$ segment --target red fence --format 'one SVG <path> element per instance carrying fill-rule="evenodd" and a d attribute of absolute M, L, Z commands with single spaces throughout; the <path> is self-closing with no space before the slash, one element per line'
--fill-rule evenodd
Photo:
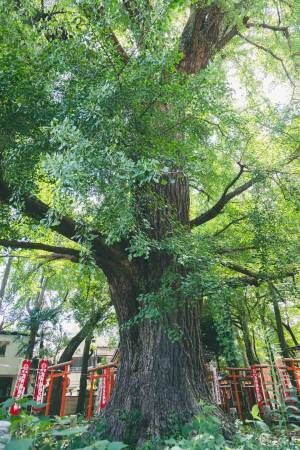
<path fill-rule="evenodd" d="M 237 368 L 231 367 L 226 368 L 226 375 L 220 376 L 217 372 L 215 367 L 211 365 L 207 367 L 208 379 L 212 397 L 215 403 L 219 404 L 227 413 L 233 412 L 237 414 L 238 418 L 243 421 L 251 416 L 251 408 L 257 404 L 263 417 L 267 410 L 276 410 L 279 404 L 286 398 L 290 397 L 290 391 L 293 389 L 300 397 L 300 359 L 284 359 L 277 362 L 276 368 L 268 365 L 254 365 L 250 367 Z M 95 413 L 99 413 L 101 409 L 105 408 L 113 388 L 117 368 L 117 364 L 109 364 L 90 370 L 90 383 L 89 400 L 87 412 L 87 418 L 91 418 Z"/>
<path fill-rule="evenodd" d="M 275 367 L 267 365 L 254 365 L 249 368 L 226 368 L 227 374 L 222 377 L 218 377 L 218 383 L 221 394 L 221 405 L 225 411 L 229 413 L 231 409 L 235 410 L 239 419 L 244 420 L 250 416 L 250 412 L 253 406 L 257 403 L 262 417 L 268 411 L 276 411 L 282 402 L 291 402 L 291 391 L 300 398 L 300 359 L 283 359 L 282 361 L 278 361 Z"/>
<path fill-rule="evenodd" d="M 61 379 L 62 383 L 62 390 L 60 398 L 60 408 L 59 415 L 62 416 L 65 414 L 65 408 L 67 389 L 69 382 L 69 374 L 72 361 L 68 361 L 57 365 L 49 366 L 48 360 L 40 358 L 38 368 L 33 368 L 30 360 L 24 360 L 19 371 L 13 395 L 14 400 L 20 400 L 28 391 L 29 385 L 33 386 L 32 398 L 36 402 L 36 406 L 31 408 L 33 414 L 35 414 L 44 412 L 45 415 L 49 415 L 54 384 L 54 379 Z M 10 415 L 18 415 L 22 409 L 18 403 L 14 403 L 10 409 Z M 46 399 L 46 407 L 44 402 Z"/>
<path fill-rule="evenodd" d="M 300 398 L 300 359 L 285 358 L 277 362 L 275 367 L 267 365 L 256 365 L 241 368 L 229 367 L 225 370 L 226 374 L 220 376 L 215 368 L 211 363 L 207 368 L 208 378 L 212 399 L 228 413 L 236 413 L 240 421 L 250 417 L 251 408 L 257 403 L 262 417 L 266 412 L 275 411 L 282 402 L 290 404 L 292 390 Z M 26 391 L 28 382 L 28 374 L 30 370 L 35 380 L 35 387 L 33 396 L 37 402 L 42 404 L 46 396 L 45 416 L 50 413 L 51 401 L 55 379 L 60 378 L 62 382 L 62 389 L 60 411 L 62 417 L 65 413 L 66 394 L 69 381 L 69 374 L 72 361 L 48 367 L 46 360 L 41 360 L 38 369 L 32 369 L 29 361 L 25 360 L 20 370 L 15 390 L 14 397 L 17 399 L 22 397 Z M 118 363 L 110 363 L 89 370 L 89 377 L 90 383 L 87 413 L 88 420 L 95 414 L 99 413 L 107 404 L 114 386 Z M 16 404 L 11 407 L 11 414 L 18 414 L 20 409 Z M 32 412 L 42 412 L 43 408 L 36 408 Z"/>
<path fill-rule="evenodd" d="M 93 415 L 98 413 L 105 408 L 110 398 L 111 393 L 115 382 L 116 370 L 117 367 L 115 363 L 110 364 L 102 365 L 95 368 L 89 369 L 90 377 L 90 381 L 89 398 L 87 412 L 87 418 L 90 419 Z M 95 396 L 95 388 L 98 381 L 97 391 Z"/>

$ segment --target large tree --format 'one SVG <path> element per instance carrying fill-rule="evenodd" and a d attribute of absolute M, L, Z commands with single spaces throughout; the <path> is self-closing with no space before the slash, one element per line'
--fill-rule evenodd
<path fill-rule="evenodd" d="M 288 95 L 293 91 L 293 64 L 289 54 L 293 52 L 292 32 L 288 27 L 294 23 L 293 5 L 259 0 L 254 2 L 218 1 L 181 2 L 162 0 L 152 2 L 131 0 L 117 1 L 71 1 L 52 2 L 49 8 L 34 2 L 2 2 L 1 82 L 3 92 L 1 154 L 0 200 L 8 206 L 2 216 L 4 235 L 0 244 L 14 248 L 37 249 L 51 253 L 53 257 L 97 265 L 105 273 L 120 329 L 121 363 L 114 392 L 105 412 L 109 433 L 115 438 L 124 438 L 128 421 L 136 413 L 137 438 L 154 437 L 167 431 L 171 418 L 186 422 L 198 411 L 200 399 L 209 400 L 201 341 L 199 298 L 212 292 L 226 301 L 227 289 L 247 283 L 254 284 L 294 274 L 293 260 L 283 267 L 277 261 L 265 270 L 260 259 L 260 245 L 255 238 L 249 218 L 259 203 L 268 199 L 275 204 L 280 193 L 277 185 L 286 186 L 286 167 L 293 165 L 296 150 L 292 109 L 285 104 L 278 108 L 268 100 L 261 78 L 268 75 L 273 83 L 283 83 Z M 45 226 L 56 232 L 51 243 L 24 239 L 16 210 L 40 225 L 38 230 Z M 241 237 L 235 250 L 221 247 L 217 236 L 240 223 L 249 228 L 250 244 Z M 236 87 L 243 83 L 247 105 L 239 105 L 231 91 L 232 82 Z M 254 257 L 246 253 L 246 267 L 233 257 L 243 251 L 256 252 Z M 8 216 L 18 218 L 19 227 L 9 226 Z M 230 276 L 232 271 L 243 275 Z"/>

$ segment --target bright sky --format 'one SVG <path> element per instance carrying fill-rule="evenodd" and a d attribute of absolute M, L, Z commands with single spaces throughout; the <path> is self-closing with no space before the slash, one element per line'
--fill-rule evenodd
<path fill-rule="evenodd" d="M 262 94 L 275 106 L 281 107 L 286 107 L 289 103 L 291 99 L 292 93 L 292 88 L 290 82 L 280 82 L 271 75 L 266 73 L 259 69 L 256 69 L 255 74 L 257 80 L 260 81 Z M 247 93 L 246 89 L 242 84 L 239 78 L 236 68 L 233 64 L 228 64 L 228 81 L 231 88 L 233 92 L 233 97 L 234 101 L 238 107 L 244 109 L 247 105 Z"/>

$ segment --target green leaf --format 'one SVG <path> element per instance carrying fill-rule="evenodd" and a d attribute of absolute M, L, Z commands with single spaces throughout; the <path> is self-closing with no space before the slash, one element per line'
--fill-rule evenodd
<path fill-rule="evenodd" d="M 122 450 L 124 448 L 128 447 L 128 445 L 123 443 L 124 442 L 120 442 L 117 441 L 109 443 L 108 448 L 107 446 L 107 450 Z"/>
<path fill-rule="evenodd" d="M 93 444 L 86 447 L 79 449 L 82 450 L 105 450 L 107 449 L 109 444 L 110 444 L 110 441 L 106 440 L 100 440 L 102 441 L 97 441 L 93 443 Z"/>
<path fill-rule="evenodd" d="M 259 414 L 260 414 L 259 408 L 257 404 L 256 404 L 252 407 L 251 412 L 251 414 L 253 418 L 260 421 L 262 420 Z"/>
<path fill-rule="evenodd" d="M 82 426 L 71 428 L 64 430 L 53 430 L 52 435 L 55 436 L 71 436 L 77 434 L 81 434 L 87 431 L 88 427 L 88 425 L 84 426 Z"/>
<path fill-rule="evenodd" d="M 20 440 L 13 440 L 8 443 L 5 447 L 5 450 L 28 450 L 31 448 L 33 441 L 32 439 L 22 439 Z"/>
<path fill-rule="evenodd" d="M 8 399 L 0 404 L 0 407 L 5 409 L 9 409 L 12 405 L 13 404 L 15 403 L 15 399 L 11 398 Z"/>

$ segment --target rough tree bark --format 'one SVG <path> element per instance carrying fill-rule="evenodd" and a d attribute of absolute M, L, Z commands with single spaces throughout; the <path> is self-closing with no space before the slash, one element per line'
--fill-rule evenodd
<path fill-rule="evenodd" d="M 34 350 L 37 337 L 38 333 L 38 327 L 36 326 L 31 326 L 30 330 L 29 341 L 28 339 L 28 344 L 25 356 L 26 359 L 32 359 L 33 357 Z"/>
<path fill-rule="evenodd" d="M 176 264 L 172 255 L 161 252 L 153 252 L 147 260 L 142 259 L 132 262 L 132 275 L 131 280 L 121 274 L 108 276 L 112 301 L 115 307 L 120 329 L 120 339 L 121 361 L 118 372 L 116 386 L 104 414 L 111 438 L 131 441 L 159 436 L 166 433 L 172 419 L 183 423 L 189 420 L 199 410 L 199 399 L 210 400 L 202 354 L 199 305 L 176 304 L 174 298 L 174 308 L 166 313 L 160 321 L 144 320 L 128 327 L 123 326 L 139 312 L 138 295 L 157 291 L 160 287 L 164 271 L 169 268 L 181 275 L 181 270 Z M 160 184 L 149 186 L 143 192 L 139 191 L 139 213 L 150 222 L 152 238 L 160 239 L 173 232 L 174 219 L 189 231 L 189 191 L 187 179 L 177 168 L 166 177 L 167 184 Z M 182 338 L 176 342 L 171 342 L 164 328 L 176 324 L 182 329 Z M 156 204 L 156 208 L 152 208 L 151 199 Z M 133 413 L 135 422 L 133 427 Z"/>

